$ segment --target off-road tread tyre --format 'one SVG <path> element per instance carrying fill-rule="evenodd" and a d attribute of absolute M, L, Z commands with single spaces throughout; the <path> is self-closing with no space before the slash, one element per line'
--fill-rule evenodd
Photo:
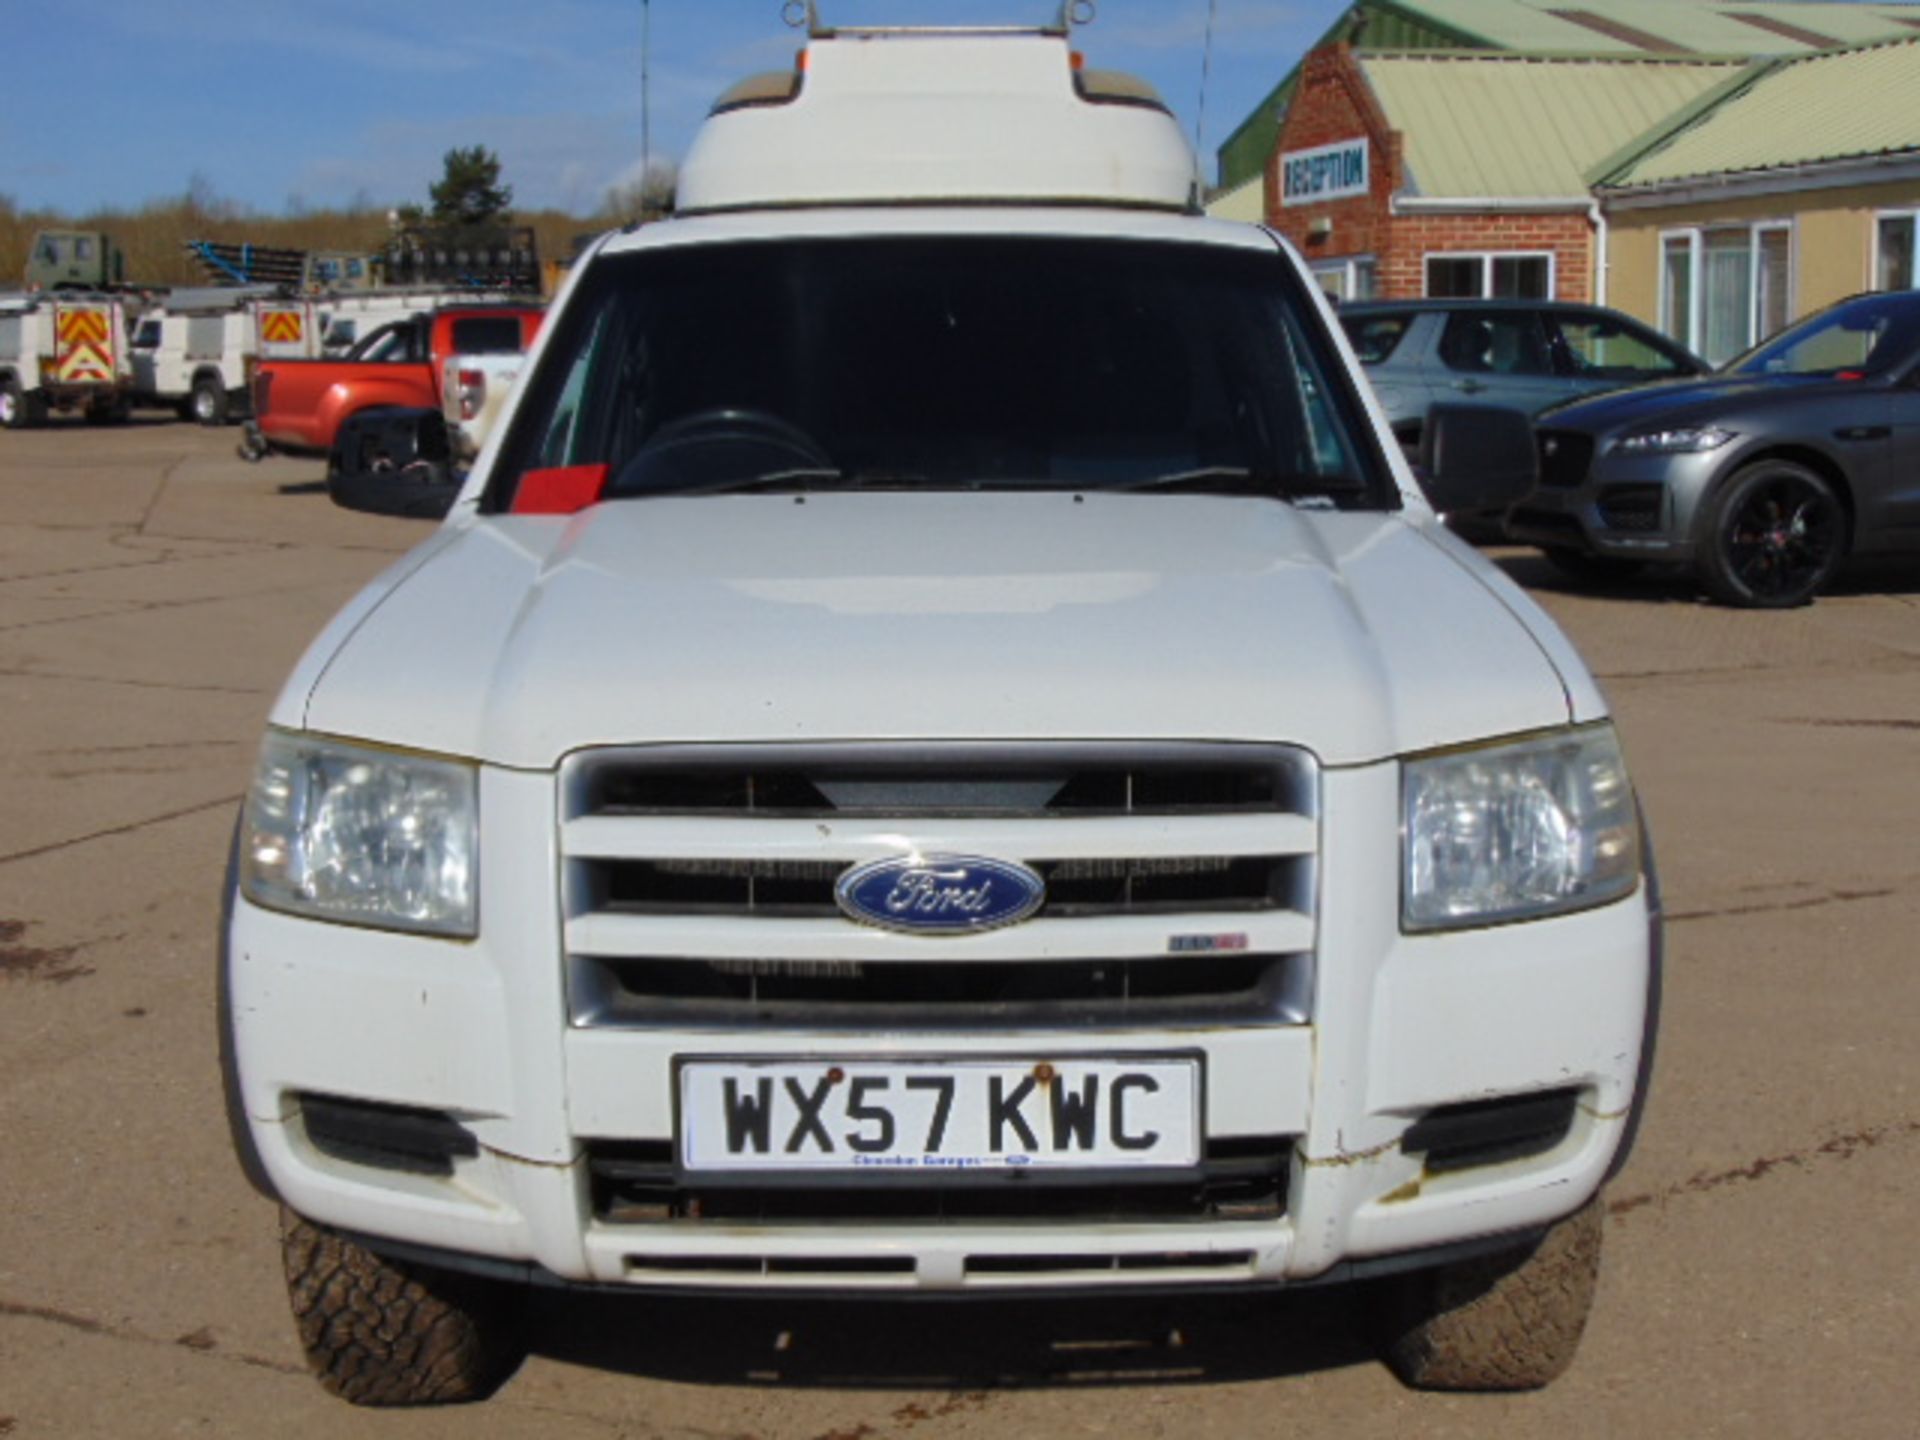
<path fill-rule="evenodd" d="M 1541 1388 L 1563 1373 L 1574 1357 L 1593 1302 L 1600 1265 L 1604 1212 L 1597 1198 L 1554 1226 L 1535 1244 L 1404 1275 L 1383 1283 L 1376 1313 L 1382 1357 L 1403 1383 L 1420 1390 L 1517 1391 Z"/>
<path fill-rule="evenodd" d="M 325 1390 L 351 1403 L 373 1408 L 458 1403 L 487 1398 L 517 1368 L 525 1353 L 517 1317 L 504 1294 L 486 1281 L 391 1260 L 282 1208 L 283 1261 L 292 1311 L 308 1363 Z"/>
<path fill-rule="evenodd" d="M 1645 561 L 1598 555 L 1567 546 L 1543 547 L 1544 558 L 1556 569 L 1570 578 L 1586 583 L 1606 583 L 1624 580 L 1638 574 L 1644 567 Z"/>

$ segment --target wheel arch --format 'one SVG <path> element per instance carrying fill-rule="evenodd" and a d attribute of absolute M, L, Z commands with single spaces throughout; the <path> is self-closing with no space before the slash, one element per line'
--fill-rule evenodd
<path fill-rule="evenodd" d="M 196 387 L 204 380 L 212 380 L 216 387 L 224 390 L 230 388 L 226 384 L 224 373 L 219 366 L 212 364 L 200 364 L 192 373 L 190 380 L 190 388 Z"/>

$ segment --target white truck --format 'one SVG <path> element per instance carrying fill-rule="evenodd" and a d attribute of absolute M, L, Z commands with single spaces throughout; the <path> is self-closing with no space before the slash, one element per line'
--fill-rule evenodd
<path fill-rule="evenodd" d="M 601 240 L 573 270 L 486 447 L 433 535 L 352 601 L 308 649 L 273 708 L 229 874 L 220 985 L 229 1113 L 243 1166 L 282 1207 L 286 1278 L 301 1341 L 323 1385 L 363 1405 L 484 1396 L 516 1366 L 527 1287 L 865 1296 L 1270 1289 L 1361 1280 L 1389 1362 L 1414 1386 L 1515 1389 L 1545 1384 L 1571 1360 L 1595 1290 L 1606 1181 L 1625 1159 L 1646 1094 L 1659 976 L 1659 903 L 1650 854 L 1605 699 L 1567 640 L 1519 588 L 1443 528 L 1435 509 L 1516 498 L 1534 459 L 1523 417 L 1442 409 L 1428 425 L 1423 494 L 1303 261 L 1270 231 L 1203 217 L 1194 158 L 1174 120 L 1138 82 L 1078 67 L 1067 24 L 1023 33 L 816 30 L 798 67 L 723 96 L 685 160 L 675 218 Z"/>
<path fill-rule="evenodd" d="M 40 292 L 0 297 L 0 428 L 21 429 L 44 424 L 51 412 L 80 410 L 90 424 L 124 420 L 134 384 L 127 335 L 127 302 L 119 297 L 72 291 Z"/>
<path fill-rule="evenodd" d="M 254 370 L 261 359 L 308 359 L 318 355 L 319 326 L 312 301 L 281 295 L 275 287 L 207 287 L 174 290 L 160 306 L 136 320 L 131 345 L 132 391 L 138 402 L 178 409 L 183 417 L 211 427 L 244 417 L 248 410 Z"/>

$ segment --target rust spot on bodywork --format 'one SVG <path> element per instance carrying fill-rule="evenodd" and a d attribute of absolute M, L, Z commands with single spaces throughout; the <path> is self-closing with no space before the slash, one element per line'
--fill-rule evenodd
<path fill-rule="evenodd" d="M 1301 1163 L 1309 1168 L 1340 1167 L 1363 1163 L 1380 1157 L 1399 1148 L 1400 1140 L 1396 1138 L 1362 1151 L 1350 1152 L 1342 1150 L 1331 1156 L 1323 1157 L 1303 1155 Z"/>

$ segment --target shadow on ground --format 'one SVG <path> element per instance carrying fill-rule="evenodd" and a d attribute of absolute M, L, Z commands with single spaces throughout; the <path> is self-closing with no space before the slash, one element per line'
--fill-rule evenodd
<path fill-rule="evenodd" d="M 1277 1378 L 1371 1362 L 1355 1294 L 1345 1287 L 1285 1295 L 931 1300 L 918 1297 L 885 1301 L 747 1298 L 666 1300 L 625 1296 L 535 1297 L 533 1317 L 534 1351 L 549 1358 L 633 1376 L 703 1385 L 763 1384 L 803 1388 L 948 1389 L 1194 1384 Z"/>
<path fill-rule="evenodd" d="M 1626 578 L 1601 581 L 1577 579 L 1558 568 L 1537 551 L 1516 549 L 1499 551 L 1488 556 L 1516 582 L 1531 591 L 1575 595 L 1598 601 L 1663 604 L 1707 604 L 1688 569 L 1677 566 L 1650 566 Z M 1822 594 L 1834 596 L 1920 595 L 1920 560 L 1875 558 L 1850 561 Z"/>

